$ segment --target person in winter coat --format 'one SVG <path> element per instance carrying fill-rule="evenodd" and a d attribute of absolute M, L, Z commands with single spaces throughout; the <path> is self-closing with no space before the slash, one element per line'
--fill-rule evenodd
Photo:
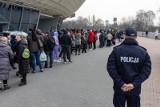
<path fill-rule="evenodd" d="M 17 42 L 16 37 L 16 35 L 11 35 L 11 38 L 10 43 L 12 51 L 15 52 L 15 50 L 14 49 Z"/>
<path fill-rule="evenodd" d="M 47 57 L 47 61 L 45 61 L 45 65 L 44 68 L 48 68 L 48 62 L 50 65 L 49 67 L 52 68 L 53 64 L 53 52 L 54 48 L 51 44 L 51 40 L 52 38 L 47 32 L 44 37 L 43 45 L 44 51 Z M 50 60 L 50 61 L 49 62 L 49 60 Z"/>
<path fill-rule="evenodd" d="M 39 46 L 38 45 L 38 39 L 40 39 L 36 34 L 34 30 L 33 29 L 29 29 L 29 33 L 27 37 L 28 47 L 30 51 L 31 66 L 33 70 L 32 73 L 35 73 L 36 71 L 36 63 L 38 64 L 40 69 L 40 72 L 43 72 L 43 68 L 42 64 L 40 60 L 40 50 L 41 50 Z M 36 62 L 35 64 L 35 59 L 36 61 Z"/>
<path fill-rule="evenodd" d="M 53 32 L 53 34 L 52 35 L 55 41 L 54 52 L 54 61 L 57 62 L 62 62 L 60 61 L 59 60 L 59 45 L 58 32 Z"/>
<path fill-rule="evenodd" d="M 71 45 L 71 50 L 70 50 L 72 55 L 73 51 L 75 51 L 75 30 L 72 29 L 70 32 L 71 42 L 72 40 Z"/>
<path fill-rule="evenodd" d="M 111 40 L 113 45 L 117 44 L 116 43 L 117 31 L 116 30 L 112 30 L 112 33 L 111 33 L 113 37 L 112 36 L 112 40 Z"/>
<path fill-rule="evenodd" d="M 151 60 L 149 54 L 148 54 L 146 49 L 141 46 L 139 46 L 137 41 L 136 40 L 137 36 L 137 32 L 135 28 L 131 27 L 130 27 L 125 30 L 125 40 L 120 45 L 115 47 L 109 56 L 106 69 L 113 80 L 114 84 L 113 90 L 114 88 L 114 95 L 113 99 L 114 107 L 125 107 L 126 104 L 127 106 L 128 107 L 140 107 L 140 100 L 141 86 L 144 81 L 148 78 L 151 72 Z M 126 103 L 127 101 L 127 105 Z"/>
<path fill-rule="evenodd" d="M 69 62 L 67 63 L 72 63 L 71 58 L 69 47 L 71 46 L 71 39 L 68 34 L 68 32 L 65 28 L 65 30 L 63 30 L 63 36 L 61 38 L 61 43 L 63 55 L 64 65 L 66 62 L 66 56 L 67 54 L 67 58 Z"/>
<path fill-rule="evenodd" d="M 110 47 L 111 45 L 111 41 L 113 37 L 111 33 L 112 32 L 108 32 L 107 36 L 106 34 L 107 43 L 107 47 Z"/>
<path fill-rule="evenodd" d="M 6 90 L 10 88 L 9 84 L 8 86 L 9 72 L 12 70 L 11 61 L 13 58 L 13 53 L 10 47 L 10 45 L 9 47 L 6 40 L 8 39 L 5 37 L 0 37 L 0 80 L 4 81 L 3 82 L 4 88 L 2 89 Z"/>
<path fill-rule="evenodd" d="M 42 31 L 40 29 L 36 29 L 36 31 L 35 31 L 38 38 L 39 39 L 43 42 L 44 40 Z"/>
<path fill-rule="evenodd" d="M 86 51 L 87 45 L 87 41 L 85 33 L 86 34 L 83 30 L 81 38 L 82 50 L 82 54 L 83 52 L 87 53 L 87 49 Z"/>
<path fill-rule="evenodd" d="M 105 36 L 104 31 L 101 31 L 101 33 L 99 37 L 99 41 L 100 43 L 99 47 L 102 48 L 105 46 Z"/>
<path fill-rule="evenodd" d="M 28 48 L 28 44 L 26 39 L 24 35 L 22 34 L 18 34 L 16 38 L 17 38 L 18 43 L 17 44 L 17 49 L 15 50 L 16 52 L 17 60 L 16 58 L 16 63 L 18 63 L 19 67 L 19 73 L 22 77 L 20 84 L 17 86 L 22 86 L 27 84 L 27 79 L 26 81 L 27 75 L 28 71 L 29 73 L 30 67 L 30 63 L 29 58 L 24 58 L 23 59 L 22 54 L 25 48 Z"/>
<path fill-rule="evenodd" d="M 98 35 L 96 30 L 94 30 L 93 34 L 94 32 L 94 38 L 93 45 L 93 49 L 96 49 L 96 42 L 98 38 Z"/>
<path fill-rule="evenodd" d="M 81 34 L 79 29 L 77 29 L 75 36 L 75 46 L 76 44 L 75 49 L 75 55 L 77 55 L 77 51 L 78 51 L 78 55 L 80 55 L 81 45 Z"/>
<path fill-rule="evenodd" d="M 17 43 L 16 36 L 17 35 L 11 35 L 10 45 L 13 52 L 14 54 L 15 52 L 15 48 Z M 16 68 L 14 65 L 15 62 L 16 56 L 13 60 L 13 66 L 14 66 L 13 69 L 17 69 Z"/>
<path fill-rule="evenodd" d="M 88 49 L 91 50 L 92 50 L 92 44 L 94 40 L 94 34 L 92 30 L 91 29 L 88 33 Z"/>

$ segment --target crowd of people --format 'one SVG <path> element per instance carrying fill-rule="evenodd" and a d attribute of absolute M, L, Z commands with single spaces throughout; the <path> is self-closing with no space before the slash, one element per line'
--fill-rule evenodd
<path fill-rule="evenodd" d="M 60 31 L 53 31 L 50 33 L 46 32 L 42 33 L 40 29 L 32 30 L 34 29 L 29 29 L 28 36 L 21 34 L 16 35 L 12 35 L 10 40 L 6 37 L 0 36 L 0 79 L 3 83 L 3 90 L 11 89 L 8 84 L 9 74 L 12 69 L 17 69 L 16 75 L 21 77 L 20 84 L 19 82 L 18 86 L 22 86 L 27 84 L 27 75 L 30 71 L 35 74 L 38 71 L 36 66 L 39 65 L 39 71 L 42 72 L 44 71 L 44 68 L 52 68 L 54 62 L 56 63 L 63 62 L 64 64 L 68 63 L 68 64 L 72 63 L 71 54 L 79 55 L 82 53 L 87 53 L 87 51 L 96 49 L 96 43 L 99 38 L 99 48 L 108 47 L 116 44 L 116 38 L 120 42 L 122 42 L 120 45 L 114 47 L 111 53 L 108 58 L 107 66 L 106 67 L 109 74 L 113 80 L 114 84 L 114 88 L 113 103 L 115 107 L 125 107 L 127 101 L 127 107 L 140 107 L 140 101 L 141 85 L 149 76 L 151 72 L 151 62 L 150 57 L 147 51 L 144 47 L 140 46 L 136 40 L 137 36 L 137 32 L 135 28 L 130 27 L 125 30 L 125 35 L 123 30 L 118 31 L 114 29 L 110 29 L 106 31 L 102 30 L 98 31 L 93 29 L 93 30 L 68 29 L 64 29 Z M 18 65 L 18 70 L 15 65 L 15 64 L 16 62 Z M 125 38 L 123 42 L 122 41 Z"/>
<path fill-rule="evenodd" d="M 81 47 L 81 43 L 84 49 L 81 51 L 86 53 L 86 48 L 87 40 L 82 31 L 77 29 L 78 30 L 67 30 L 65 29 L 60 32 L 55 31 L 51 32 L 51 34 L 47 32 L 42 34 L 41 30 L 37 29 L 38 30 L 29 29 L 28 36 L 26 37 L 22 34 L 15 35 L 11 35 L 11 39 L 9 41 L 7 37 L 0 36 L 0 60 L 1 58 L 0 67 L 0 81 L 2 81 L 4 86 L 2 90 L 6 90 L 10 88 L 9 84 L 8 86 L 9 72 L 13 69 L 11 68 L 16 69 L 15 64 L 16 62 L 18 65 L 18 70 L 16 74 L 17 76 L 21 75 L 21 80 L 18 86 L 22 86 L 27 84 L 27 73 L 32 72 L 32 73 L 36 73 L 37 64 L 39 67 L 39 71 L 42 72 L 44 71 L 44 68 L 48 68 L 48 67 L 52 68 L 54 62 L 61 62 L 61 57 L 63 54 L 63 63 L 72 63 L 71 58 L 71 54 L 73 50 L 75 50 L 75 54 L 76 56 L 78 51 L 78 55 L 80 55 Z M 43 51 L 45 53 L 47 57 L 43 66 L 42 61 L 42 59 L 41 61 L 40 56 Z M 93 39 L 90 40 L 91 43 L 93 41 L 94 37 L 88 37 Z M 94 36 L 94 34 L 91 35 Z"/>
<path fill-rule="evenodd" d="M 116 30 L 100 31 L 95 30 L 69 29 L 63 29 L 59 31 L 55 30 L 50 33 L 48 32 L 43 33 L 40 29 L 32 30 L 34 29 L 29 29 L 28 34 L 28 36 L 22 35 L 24 34 L 13 35 L 12 34 L 8 41 L 6 37 L 1 36 L 0 39 L 0 56 L 1 60 L 0 65 L 0 81 L 2 81 L 4 86 L 2 90 L 6 90 L 10 88 L 9 84 L 8 86 L 9 72 L 13 69 L 17 69 L 17 70 L 16 75 L 21 77 L 21 80 L 18 86 L 22 86 L 27 84 L 27 73 L 32 72 L 32 73 L 36 73 L 38 71 L 43 72 L 45 67 L 46 68 L 51 68 L 53 67 L 53 63 L 57 63 L 62 62 L 65 64 L 68 63 L 68 64 L 72 63 L 71 56 L 71 54 L 79 55 L 82 53 L 87 53 L 87 51 L 96 49 L 96 43 L 99 37 L 99 48 L 101 48 L 105 46 L 107 47 L 111 46 L 111 44 L 115 45 L 116 38 L 119 38 L 119 41 L 121 41 L 123 32 L 117 32 Z M 46 60 L 42 60 L 41 55 L 42 53 L 46 55 Z M 18 64 L 18 68 L 15 67 L 16 62 Z M 39 70 L 37 70 L 37 66 L 39 66 Z"/>

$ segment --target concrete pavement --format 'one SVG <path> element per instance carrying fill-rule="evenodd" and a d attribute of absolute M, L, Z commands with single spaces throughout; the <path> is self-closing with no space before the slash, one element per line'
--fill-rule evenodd
<path fill-rule="evenodd" d="M 139 44 L 145 47 L 148 51 L 151 57 L 152 65 L 152 72 L 148 80 L 143 83 L 142 92 L 141 97 L 142 95 L 141 103 L 141 107 L 160 107 L 160 84 L 159 86 L 160 80 L 160 40 L 158 40 L 147 38 L 140 37 L 139 39 L 138 37 L 138 40 Z"/>
<path fill-rule="evenodd" d="M 88 51 L 85 55 L 84 53 L 80 55 L 74 56 L 76 55 L 72 55 L 72 59 L 73 63 L 71 64 L 65 64 L 59 63 L 54 65 L 53 69 L 47 68 L 49 69 L 45 69 L 43 73 L 39 72 L 38 72 L 34 74 L 30 73 L 28 76 L 28 85 L 21 87 L 17 86 L 20 80 L 20 79 L 15 76 L 15 72 L 12 71 L 9 83 L 11 85 L 11 89 L 4 91 L 0 91 L 0 107 L 113 107 L 112 102 L 112 97 L 113 93 L 112 88 L 112 81 L 108 75 L 107 71 L 106 70 L 106 66 L 107 58 L 112 48 L 105 48 L 101 49 L 97 48 L 96 50 Z"/>

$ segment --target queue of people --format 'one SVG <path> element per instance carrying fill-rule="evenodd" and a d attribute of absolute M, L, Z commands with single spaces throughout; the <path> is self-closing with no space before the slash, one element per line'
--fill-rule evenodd
<path fill-rule="evenodd" d="M 73 50 L 75 51 L 75 55 L 80 55 L 80 53 L 87 52 L 87 49 L 92 50 L 96 49 L 96 42 L 98 38 L 97 31 L 91 30 L 86 31 L 78 29 L 69 29 L 71 30 L 64 29 L 60 32 L 54 31 L 50 33 L 52 34 L 47 33 L 43 33 L 38 28 L 35 32 L 33 29 L 29 29 L 29 33 L 26 38 L 23 34 L 18 34 L 15 38 L 15 35 L 12 35 L 12 39 L 10 41 L 11 46 L 8 45 L 8 41 L 6 37 L 0 37 L 0 60 L 1 58 L 0 67 L 0 79 L 3 83 L 3 90 L 11 89 L 8 84 L 9 74 L 11 70 L 16 68 L 14 64 L 17 63 L 18 65 L 18 73 L 21 77 L 20 83 L 17 85 L 20 86 L 27 85 L 27 75 L 32 69 L 32 73 L 37 73 L 36 65 L 39 65 L 40 72 L 44 72 L 44 68 L 48 68 L 48 63 L 50 58 L 49 68 L 52 68 L 54 62 L 60 62 L 59 57 L 63 57 L 63 63 L 72 63 L 71 56 L 71 52 L 73 55 Z M 109 55 L 106 68 L 108 72 L 114 83 L 114 88 L 113 103 L 115 107 L 125 107 L 127 101 L 127 107 L 140 107 L 140 102 L 141 86 L 144 81 L 150 76 L 151 72 L 151 60 L 149 55 L 144 47 L 140 46 L 136 40 L 137 36 L 137 32 L 135 28 L 130 27 L 125 30 L 125 34 L 126 35 L 122 38 L 123 33 L 120 31 L 116 32 L 116 31 L 109 30 L 106 34 L 102 30 L 99 38 L 100 44 L 100 48 L 105 47 L 103 46 L 109 47 L 116 44 L 116 38 L 122 39 L 125 38 L 125 40 L 119 45 L 114 47 L 110 55 Z M 46 56 L 45 60 L 41 60 L 42 52 Z M 43 67 L 42 61 L 45 61 L 45 65 Z M 59 51 L 61 52 L 59 55 Z M 93 43 L 93 48 L 92 46 Z"/>
<path fill-rule="evenodd" d="M 100 44 L 99 42 L 99 48 L 103 48 L 104 46 L 109 47 L 112 45 L 116 45 L 116 40 L 118 40 L 118 42 L 122 42 L 122 41 L 124 38 L 124 31 L 122 30 L 117 31 L 116 29 L 110 29 L 106 30 L 102 30 L 100 31 L 99 40 Z"/>
<path fill-rule="evenodd" d="M 27 76 L 28 72 L 35 73 L 38 71 L 40 72 L 44 72 L 44 68 L 52 68 L 55 61 L 55 63 L 63 62 L 64 64 L 68 63 L 68 64 L 72 63 L 71 56 L 71 54 L 79 55 L 82 53 L 87 53 L 87 49 L 92 50 L 96 49 L 97 33 L 95 30 L 90 30 L 86 31 L 78 29 L 64 29 L 60 31 L 53 31 L 50 33 L 46 32 L 42 33 L 40 29 L 32 30 L 34 29 L 29 29 L 28 33 L 28 37 L 22 34 L 15 35 L 11 35 L 11 39 L 9 40 L 5 37 L 1 36 L 0 39 L 0 57 L 2 61 L 1 60 L 0 67 L 1 71 L 0 72 L 0 79 L 3 83 L 3 90 L 6 90 L 10 88 L 9 84 L 8 86 L 9 72 L 15 69 L 17 70 L 16 75 L 21 77 L 20 82 L 18 85 L 19 86 L 27 85 Z M 45 60 L 42 60 L 41 55 L 42 57 L 42 53 L 45 54 Z M 39 68 L 39 70 L 37 70 L 37 64 Z M 17 63 L 18 67 L 16 65 Z"/>
<path fill-rule="evenodd" d="M 11 35 L 11 38 L 9 44 L 6 37 L 1 37 L 0 42 L 2 46 L 0 46 L 0 58 L 5 58 L 6 64 L 7 62 L 6 66 L 10 65 L 6 71 L 5 67 L 1 67 L 5 64 L 4 63 L 0 63 L 0 68 L 0 69 L 4 69 L 5 73 L 0 73 L 0 80 L 4 81 L 4 87 L 3 89 L 5 90 L 10 88 L 7 81 L 9 78 L 9 73 L 12 69 L 16 69 L 15 63 L 19 64 L 18 65 L 16 75 L 21 77 L 21 80 L 18 86 L 22 86 L 27 84 L 27 75 L 29 72 L 36 73 L 37 71 L 42 72 L 43 72 L 45 68 L 52 68 L 54 63 L 58 63 L 61 62 L 65 64 L 68 63 L 68 64 L 72 63 L 71 56 L 71 54 L 78 55 L 82 53 L 87 53 L 87 51 L 94 50 L 96 49 L 96 43 L 99 37 L 100 46 L 99 44 L 100 49 L 101 48 L 105 46 L 110 48 L 111 44 L 115 45 L 115 40 L 117 37 L 118 32 L 109 30 L 106 32 L 101 30 L 100 35 L 99 35 L 97 30 L 70 29 L 63 29 L 60 31 L 53 31 L 50 33 L 47 32 L 43 33 L 40 29 L 32 30 L 34 29 L 29 29 L 28 33 L 28 37 L 22 34 L 15 35 Z M 9 50 L 3 51 L 2 51 L 5 46 Z M 45 56 L 43 60 L 41 56 Z M 39 69 L 38 71 L 37 69 L 37 64 Z M 4 55 L 8 55 L 6 56 L 4 57 Z M 4 70 L 0 71 L 0 72 L 4 72 L 2 71 Z"/>

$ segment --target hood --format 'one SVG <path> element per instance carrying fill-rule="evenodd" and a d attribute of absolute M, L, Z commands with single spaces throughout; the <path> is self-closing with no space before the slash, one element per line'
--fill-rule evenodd
<path fill-rule="evenodd" d="M 24 40 L 20 40 L 19 43 L 24 45 L 28 45 L 28 43 L 26 39 Z"/>
<path fill-rule="evenodd" d="M 52 32 L 52 36 L 58 36 L 58 32 Z"/>
<path fill-rule="evenodd" d="M 77 36 L 81 36 L 81 33 L 76 33 Z"/>
<path fill-rule="evenodd" d="M 0 42 L 0 47 L 4 47 L 8 46 L 8 45 L 2 42 Z"/>

